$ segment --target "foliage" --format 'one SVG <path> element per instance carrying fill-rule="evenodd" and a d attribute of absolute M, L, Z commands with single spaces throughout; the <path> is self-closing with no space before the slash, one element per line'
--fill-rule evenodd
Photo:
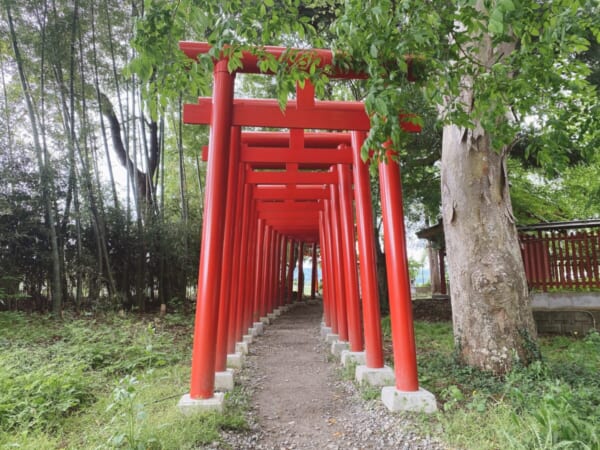
<path fill-rule="evenodd" d="M 115 433 L 110 439 L 110 445 L 115 448 L 146 449 L 158 448 L 156 439 L 140 440 L 140 427 L 146 416 L 143 406 L 136 399 L 136 385 L 138 382 L 136 378 L 132 376 L 127 376 L 120 380 L 118 385 L 113 391 L 113 402 L 107 408 L 107 412 L 117 408 L 123 411 L 118 415 L 114 416 L 112 420 L 124 419 L 125 425 L 124 430 L 117 429 Z"/>
<path fill-rule="evenodd" d="M 192 321 L 186 316 L 169 315 L 162 319 L 135 320 L 108 315 L 77 319 L 67 316 L 64 322 L 56 322 L 45 316 L 6 312 L 0 315 L 0 448 L 157 448 L 166 449 L 195 448 L 219 440 L 219 430 L 241 430 L 247 427 L 244 417 L 248 408 L 248 396 L 239 386 L 228 395 L 225 414 L 182 416 L 175 404 L 188 387 Z"/>
<path fill-rule="evenodd" d="M 85 377 L 82 365 L 77 363 L 58 361 L 27 372 L 27 356 L 32 356 L 30 352 L 21 352 L 20 356 L 24 361 L 19 362 L 3 357 L 1 361 L 0 378 L 0 430 L 7 431 L 26 430 L 27 428 L 53 431 L 58 429 L 63 419 L 73 412 L 89 405 L 94 400 L 93 387 Z"/>
<path fill-rule="evenodd" d="M 306 78 L 310 74 L 310 78 L 318 84 L 320 91 L 327 76 L 320 77 L 314 70 L 314 61 L 299 59 L 293 54 L 286 54 L 279 60 L 253 47 L 263 45 L 290 44 L 296 40 L 311 37 L 314 44 L 319 44 L 315 27 L 311 23 L 314 17 L 315 8 L 319 2 L 327 5 L 329 1 L 313 2 L 299 10 L 300 2 L 288 0 L 247 3 L 239 0 L 226 2 L 214 1 L 203 2 L 201 9 L 193 0 L 174 2 L 148 2 L 144 17 L 137 22 L 133 44 L 139 55 L 129 64 L 129 70 L 137 74 L 145 85 L 145 98 L 153 115 L 178 98 L 182 92 L 208 92 L 213 59 L 223 51 L 229 58 L 228 68 L 232 71 L 240 65 L 240 58 L 243 51 L 253 51 L 261 56 L 260 69 L 264 72 L 270 71 L 277 74 L 278 95 L 282 104 L 295 89 L 295 82 Z M 205 40 L 214 47 L 207 55 L 201 55 L 195 63 L 187 59 L 177 47 L 178 40 Z M 279 63 L 285 60 L 292 62 L 289 67 Z"/>
<path fill-rule="evenodd" d="M 458 364 L 453 354 L 452 324 L 415 322 L 415 332 L 417 340 L 418 362 L 421 384 L 436 395 L 441 406 L 441 412 L 437 414 L 436 423 L 443 428 L 443 439 L 453 446 L 475 449 L 496 448 L 521 449 L 529 448 L 550 449 L 560 448 L 591 449 L 600 448 L 600 412 L 597 407 L 600 401 L 600 384 L 597 377 L 600 350 L 598 332 L 592 332 L 582 339 L 562 336 L 541 338 L 540 342 L 544 359 L 526 367 L 518 366 L 504 377 L 496 377 L 485 372 Z M 424 422 L 422 426 L 433 426 Z M 480 420 L 484 414 L 486 421 Z"/>
<path fill-rule="evenodd" d="M 17 59 L 6 38 L 0 44 L 1 94 L 0 111 L 0 177 L 4 182 L 0 190 L 0 268 L 4 276 L 0 309 L 47 310 L 57 293 L 48 284 L 57 265 L 65 307 L 79 309 L 155 309 L 174 298 L 187 299 L 187 291 L 195 274 L 202 214 L 201 208 L 193 207 L 183 221 L 181 211 L 182 205 L 201 205 L 203 167 L 194 156 L 206 141 L 206 133 L 179 133 L 179 105 L 162 109 L 156 123 L 147 118 L 152 115 L 140 105 L 140 91 L 146 87 L 144 76 L 124 71 L 125 62 L 133 59 L 130 41 L 135 20 L 146 13 L 143 2 L 135 0 L 128 9 L 115 0 L 98 2 L 3 2 L 0 29 L 8 31 L 7 13 L 10 9 L 25 80 L 37 119 L 41 156 L 34 150 L 33 127 L 27 122 L 25 98 L 17 74 Z M 147 198 L 139 193 L 140 180 L 131 178 L 133 173 L 150 174 L 148 167 L 157 163 L 158 153 L 163 155 L 163 162 L 152 179 Z M 55 263 L 45 197 L 51 197 L 58 252 Z M 180 171 L 178 143 L 194 151 L 184 156 Z M 115 121 L 108 123 L 106 119 L 107 102 L 111 104 Z M 128 160 L 131 167 L 125 174 L 120 166 Z M 166 61 L 167 48 L 162 48 L 161 60 Z M 180 76 L 187 77 L 188 72 L 180 66 Z M 200 183 L 190 182 L 197 173 Z M 47 183 L 48 196 L 42 195 Z M 163 26 L 161 33 L 172 32 Z M 177 61 L 167 61 L 174 68 Z M 120 140 L 122 153 L 116 143 Z"/>
<path fill-rule="evenodd" d="M 595 19 L 598 6 L 595 2 L 563 0 L 543 3 L 529 2 L 518 7 L 511 0 L 488 2 L 463 1 L 456 5 L 445 2 L 401 2 L 375 1 L 369 2 L 349 1 L 335 25 L 337 36 L 336 45 L 370 75 L 367 107 L 375 116 L 386 117 L 404 107 L 407 99 L 401 94 L 409 67 L 404 55 L 419 55 L 413 65 L 422 86 L 431 102 L 444 107 L 444 120 L 462 126 L 473 127 L 476 120 L 491 134 L 496 149 L 512 142 L 522 126 L 522 122 L 528 115 L 536 114 L 547 127 L 568 137 L 569 132 L 556 121 L 566 105 L 575 105 L 593 92 L 585 78 L 589 73 L 588 66 L 572 56 L 589 49 L 588 30 L 600 36 Z M 471 45 L 472 35 L 490 37 L 491 50 L 497 55 L 497 63 L 487 66 L 479 63 L 479 47 Z M 395 121 L 373 120 L 373 135 L 380 142 L 390 135 L 399 145 L 401 134 Z M 462 106 L 459 95 L 466 79 L 474 92 L 473 105 Z M 501 58 L 503 45 L 515 40 L 519 44 L 505 58 Z M 511 114 L 513 121 L 498 120 Z"/>

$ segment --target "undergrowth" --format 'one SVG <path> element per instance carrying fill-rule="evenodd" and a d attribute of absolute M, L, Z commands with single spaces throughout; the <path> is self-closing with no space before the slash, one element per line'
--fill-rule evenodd
<path fill-rule="evenodd" d="M 245 429 L 246 395 L 238 388 L 227 395 L 226 413 L 182 416 L 175 404 L 188 389 L 192 326 L 192 318 L 174 315 L 163 319 L 132 317 L 124 318 L 113 315 L 84 318 L 67 318 L 64 322 L 53 321 L 47 317 L 14 313 L 0 313 L 0 448 L 37 449 L 41 448 L 98 449 L 176 449 L 195 448 L 219 440 L 219 429 Z"/>
<path fill-rule="evenodd" d="M 226 413 L 182 416 L 175 404 L 188 389 L 192 329 L 191 318 L 173 315 L 163 319 L 145 318 L 123 318 L 111 315 L 86 318 L 68 318 L 60 323 L 43 316 L 30 316 L 14 313 L 0 313 L 0 448 L 43 449 L 65 448 L 72 449 L 193 449 L 218 441 L 220 429 L 245 430 L 248 395 L 239 387 L 227 395 Z M 520 367 L 501 378 L 455 363 L 451 324 L 417 322 L 415 328 L 421 385 L 436 395 L 441 410 L 434 418 L 422 416 L 420 424 L 442 438 L 453 448 L 478 449 L 571 449 L 600 450 L 600 335 L 596 332 L 584 337 L 545 337 L 540 339 L 543 359 L 527 367 Z M 378 390 L 366 389 L 361 394 L 368 399 L 376 397 Z M 350 378 L 354 367 L 349 367 L 344 374 Z M 389 321 L 383 323 L 389 340 Z"/>
<path fill-rule="evenodd" d="M 433 424 L 428 418 L 422 418 L 422 426 L 436 428 L 442 439 L 452 446 L 469 449 L 565 449 L 600 450 L 600 334 L 592 332 L 583 338 L 562 336 L 539 338 L 543 359 L 525 367 L 518 367 L 504 377 L 498 377 L 457 363 L 454 354 L 451 324 L 416 322 L 415 329 L 419 375 L 421 385 L 435 394 L 440 410 Z"/>

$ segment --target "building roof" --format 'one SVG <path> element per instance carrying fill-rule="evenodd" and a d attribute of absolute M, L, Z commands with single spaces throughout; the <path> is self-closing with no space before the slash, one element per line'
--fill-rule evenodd
<path fill-rule="evenodd" d="M 521 226 L 517 226 L 518 231 L 557 230 L 571 229 L 592 228 L 600 227 L 600 218 L 595 219 L 577 220 L 570 221 L 550 222 L 545 222 L 534 224 Z M 419 230 L 416 234 L 418 238 L 428 240 L 434 242 L 439 242 L 443 241 L 444 231 L 442 219 L 437 224 L 430 227 Z"/>
<path fill-rule="evenodd" d="M 549 230 L 566 229 L 570 229 L 591 228 L 600 227 L 600 219 L 589 219 L 585 220 L 562 221 L 558 222 L 544 222 L 536 224 L 521 226 L 517 227 L 519 231 Z"/>

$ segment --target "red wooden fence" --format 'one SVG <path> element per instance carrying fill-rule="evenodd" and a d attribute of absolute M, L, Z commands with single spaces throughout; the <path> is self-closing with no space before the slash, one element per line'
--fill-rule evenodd
<path fill-rule="evenodd" d="M 545 291 L 555 289 L 600 288 L 600 229 L 593 230 L 539 230 L 531 232 L 520 232 L 520 238 L 522 254 L 529 287 Z"/>

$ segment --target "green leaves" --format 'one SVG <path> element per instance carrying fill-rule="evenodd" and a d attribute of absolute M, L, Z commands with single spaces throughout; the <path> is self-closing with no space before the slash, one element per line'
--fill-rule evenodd
<path fill-rule="evenodd" d="M 500 0 L 485 2 L 485 8 L 472 1 L 459 2 L 458 8 L 441 1 L 421 2 L 408 0 L 399 4 L 383 1 L 372 1 L 366 6 L 360 1 L 348 1 L 344 12 L 332 27 L 337 35 L 336 45 L 345 49 L 354 60 L 363 60 L 370 77 L 368 83 L 371 99 L 368 107 L 380 114 L 389 114 L 392 102 L 405 103 L 409 94 L 405 94 L 404 55 L 420 55 L 428 65 L 417 82 L 422 87 L 428 99 L 438 105 L 444 122 L 466 127 L 479 123 L 492 135 L 494 147 L 500 148 L 509 144 L 523 125 L 521 121 L 535 114 L 558 115 L 561 103 L 551 100 L 556 96 L 575 98 L 587 91 L 587 66 L 574 59 L 574 55 L 586 50 L 589 45 L 587 37 L 599 29 L 593 18 L 599 15 L 598 3 L 572 0 L 539 3 L 534 1 L 516 4 L 513 0 Z M 374 116 L 369 144 L 379 148 L 385 136 L 398 136 L 390 126 Z M 386 91 L 393 88 L 400 90 L 398 98 L 387 96 Z M 387 89 L 379 87 L 383 78 Z M 468 99 L 462 95 L 471 90 Z"/>
<path fill-rule="evenodd" d="M 493 10 L 490 16 L 488 26 L 488 31 L 492 34 L 502 34 L 504 31 L 504 15 L 500 8 Z"/>

